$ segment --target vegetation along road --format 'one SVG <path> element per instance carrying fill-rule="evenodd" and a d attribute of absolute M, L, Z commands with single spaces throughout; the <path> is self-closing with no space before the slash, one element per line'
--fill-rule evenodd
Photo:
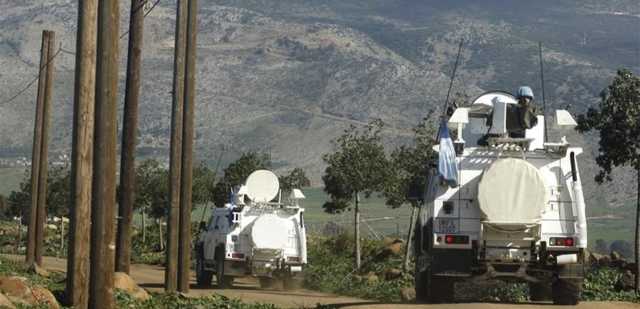
<path fill-rule="evenodd" d="M 373 301 L 305 290 L 286 291 L 266 290 L 260 289 L 257 282 L 249 278 L 234 283 L 234 289 L 201 288 L 195 287 L 195 279 L 192 275 L 192 288 L 189 295 L 195 297 L 204 296 L 216 293 L 231 298 L 237 298 L 247 303 L 259 302 L 264 303 L 271 303 L 284 308 L 312 308 L 319 304 L 327 305 L 331 308 L 364 308 L 385 309 L 398 308 L 402 309 L 425 308 L 434 309 L 447 308 L 474 309 L 513 308 L 524 309 L 549 308 L 550 303 L 510 304 L 483 303 L 435 304 L 415 304 L 381 303 Z M 142 287 L 152 292 L 163 292 L 164 268 L 160 266 L 136 264 L 131 267 L 131 274 L 134 280 Z M 584 302 L 579 305 L 571 308 L 590 309 L 623 309 L 640 308 L 640 304 L 621 302 Z M 49 257 L 44 257 L 44 267 L 52 271 L 66 271 L 66 260 Z M 21 262 L 24 256 L 6 256 Z"/>

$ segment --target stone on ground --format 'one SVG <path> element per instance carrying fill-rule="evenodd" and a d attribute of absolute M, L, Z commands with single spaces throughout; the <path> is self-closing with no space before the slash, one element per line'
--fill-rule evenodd
<path fill-rule="evenodd" d="M 45 277 L 45 278 L 50 276 L 50 274 L 48 271 L 41 267 L 36 264 L 33 264 L 29 269 L 31 272 L 43 277 Z"/>
<path fill-rule="evenodd" d="M 402 271 L 398 269 L 394 268 L 389 268 L 391 269 L 387 269 L 384 274 L 385 274 L 385 279 L 388 280 L 394 280 L 401 277 L 402 275 Z"/>
<path fill-rule="evenodd" d="M 415 301 L 416 297 L 415 289 L 413 288 L 405 287 L 407 288 L 402 288 L 400 291 L 400 296 L 402 301 L 405 302 L 411 302 Z"/>
<path fill-rule="evenodd" d="M 35 299 L 38 304 L 43 304 L 47 305 L 48 308 L 57 309 L 61 308 L 57 300 L 53 294 L 47 289 L 42 287 L 34 287 L 33 289 L 32 287 L 32 292 Z"/>
<path fill-rule="evenodd" d="M 150 299 L 150 295 L 144 289 L 140 288 L 134 280 L 129 276 L 125 273 L 119 272 L 114 273 L 114 288 L 119 289 L 125 292 L 131 296 L 142 301 Z"/>
<path fill-rule="evenodd" d="M 4 294 L 0 293 L 0 308 L 5 308 L 14 309 L 16 308 L 10 300 Z"/>
<path fill-rule="evenodd" d="M 2 293 L 6 296 L 14 303 L 25 304 L 30 305 L 34 305 L 36 302 L 31 289 L 27 283 L 27 279 L 23 277 L 9 276 L 11 277 L 0 277 L 0 293 Z"/>

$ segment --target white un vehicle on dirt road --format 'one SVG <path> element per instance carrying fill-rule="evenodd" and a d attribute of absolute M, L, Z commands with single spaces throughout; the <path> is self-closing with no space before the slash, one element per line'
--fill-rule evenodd
<path fill-rule="evenodd" d="M 217 285 L 222 288 L 231 287 L 235 277 L 252 276 L 259 278 L 261 287 L 279 287 L 290 288 L 298 286 L 302 278 L 303 267 L 307 263 L 305 226 L 303 217 L 304 209 L 299 206 L 299 201 L 305 197 L 299 189 L 293 189 L 286 203 L 281 202 L 278 178 L 271 171 L 259 170 L 252 173 L 247 179 L 245 185 L 235 192 L 231 202 L 223 208 L 215 208 L 209 222 L 196 244 L 196 263 L 197 283 L 203 287 L 211 284 L 213 275 L 216 276 Z M 271 202 L 278 197 L 277 202 Z"/>
<path fill-rule="evenodd" d="M 448 124 L 458 130 L 457 139 L 454 144 L 457 185 L 450 186 L 433 172 L 429 180 L 425 196 L 425 206 L 421 211 L 416 227 L 415 247 L 416 253 L 416 294 L 419 301 L 442 302 L 452 301 L 454 293 L 454 282 L 465 281 L 478 283 L 489 280 L 500 280 L 529 283 L 531 300 L 551 300 L 556 304 L 572 305 L 579 302 L 583 279 L 584 250 L 587 245 L 585 206 L 576 158 L 582 153 L 582 149 L 570 146 L 564 137 L 553 143 L 547 142 L 544 117 L 526 109 L 509 93 L 497 91 L 483 94 L 474 100 L 471 106 L 454 110 Z M 575 121 L 567 111 L 557 110 L 553 119 L 555 128 L 576 126 Z M 510 117 L 529 117 L 529 127 L 514 128 Z M 519 131 L 522 136 L 514 136 L 512 130 Z"/>

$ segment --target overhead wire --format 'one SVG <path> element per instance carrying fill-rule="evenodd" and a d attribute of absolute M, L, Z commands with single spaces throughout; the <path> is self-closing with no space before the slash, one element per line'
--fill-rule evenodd
<path fill-rule="evenodd" d="M 0 107 L 11 103 L 31 88 L 38 80 L 41 72 L 47 66 L 43 66 L 38 72 L 33 79 L 28 82 L 23 88 L 8 99 L 0 102 Z M 76 53 L 63 48 L 61 43 L 58 49 L 54 55 L 48 60 L 47 65 L 57 57 L 61 53 L 72 55 L 76 55 Z M 145 17 L 149 15 L 157 6 L 161 0 L 156 0 L 150 8 L 145 13 Z M 121 40 L 129 34 L 129 30 L 126 30 L 120 37 Z M 140 9 L 144 9 L 144 6 L 151 0 L 146 0 L 141 4 Z"/>

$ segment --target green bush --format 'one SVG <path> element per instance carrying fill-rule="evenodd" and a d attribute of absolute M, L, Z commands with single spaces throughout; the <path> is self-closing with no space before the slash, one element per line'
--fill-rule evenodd
<path fill-rule="evenodd" d="M 116 291 L 116 295 L 117 307 L 122 308 L 155 309 L 162 308 L 196 308 L 229 309 L 277 309 L 276 305 L 268 304 L 246 304 L 237 299 L 230 299 L 224 296 L 216 295 L 198 298 L 191 298 L 182 296 L 178 294 L 153 294 L 151 299 L 144 301 L 137 300 L 125 293 L 120 291 Z"/>
<path fill-rule="evenodd" d="M 588 301 L 623 301 L 640 302 L 640 296 L 636 295 L 634 291 L 617 291 L 614 287 L 623 274 L 620 270 L 612 268 L 594 268 L 589 271 L 585 277 L 584 288 L 582 299 Z"/>
<path fill-rule="evenodd" d="M 399 278 L 392 280 L 386 280 L 384 275 L 385 271 L 393 268 L 400 269 L 402 265 L 402 257 L 381 257 L 383 246 L 380 241 L 362 240 L 362 254 L 363 260 L 361 269 L 357 272 L 354 271 L 353 238 L 349 235 L 343 234 L 332 238 L 316 237 L 308 237 L 308 266 L 305 270 L 305 286 L 310 289 L 383 301 L 400 301 L 400 289 L 413 286 L 413 276 L 409 274 L 404 274 Z M 378 280 L 370 280 L 374 275 Z"/>

